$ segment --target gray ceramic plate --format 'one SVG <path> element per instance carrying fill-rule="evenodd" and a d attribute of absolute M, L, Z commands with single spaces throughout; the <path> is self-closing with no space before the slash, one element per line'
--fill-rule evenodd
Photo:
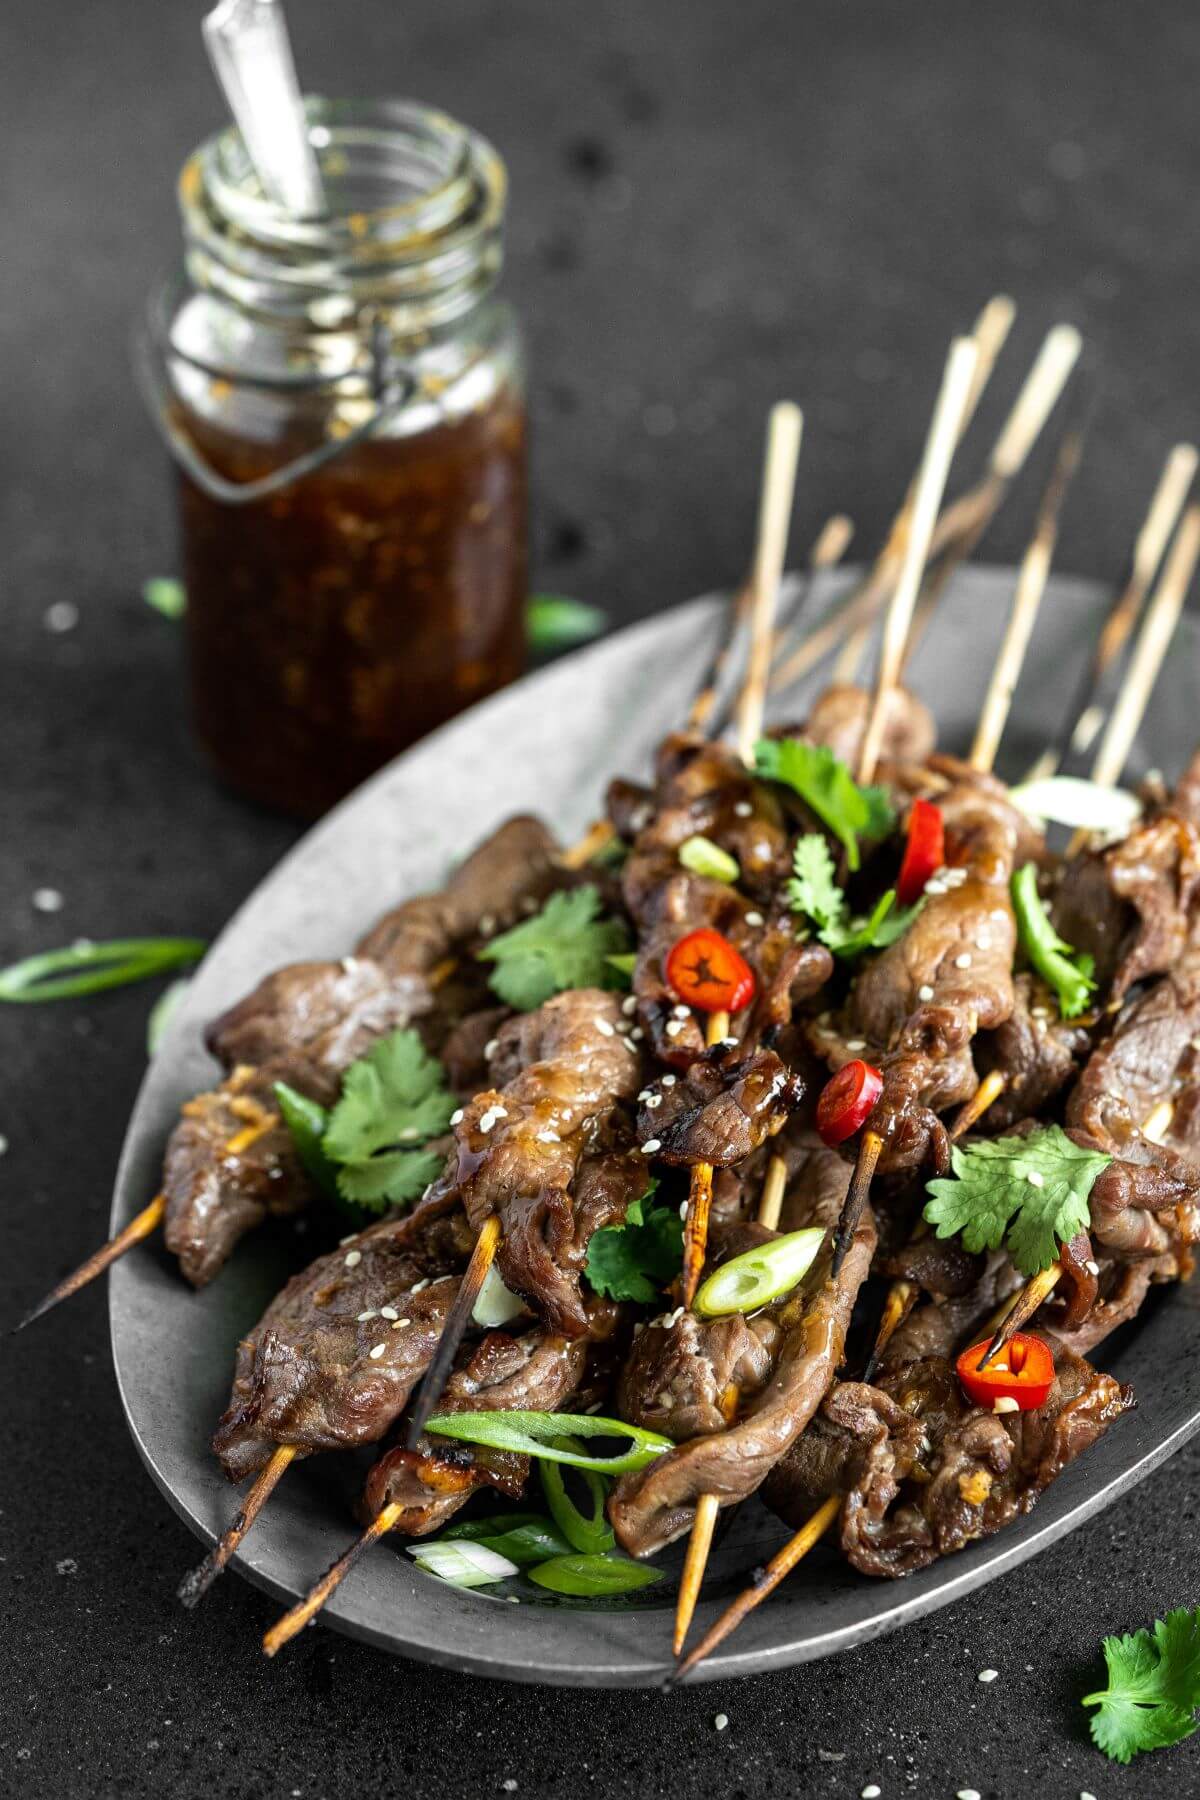
<path fill-rule="evenodd" d="M 705 599 L 645 622 L 504 692 L 401 757 L 311 832 L 247 901 L 208 956 L 138 1095 L 118 1173 L 112 1223 L 119 1227 L 155 1192 L 163 1145 L 181 1100 L 209 1084 L 213 1069 L 199 1043 L 202 1023 L 285 960 L 342 954 L 371 920 L 403 896 L 438 884 L 451 861 L 506 814 L 525 808 L 544 814 L 569 841 L 593 817 L 610 774 L 645 772 L 657 739 L 683 712 L 718 626 L 719 602 Z M 1194 1306 L 1186 1289 L 1158 1297 L 1107 1360 L 1139 1389 L 1141 1406 L 1054 1486 L 1028 1519 L 900 1584 L 868 1582 L 821 1548 L 703 1669 L 709 1677 L 766 1670 L 814 1658 L 888 1631 L 981 1585 L 1039 1550 L 1118 1497 L 1200 1427 L 1200 1366 L 1193 1354 Z M 115 1366 L 131 1431 L 147 1467 L 171 1504 L 204 1541 L 227 1524 L 236 1502 L 207 1450 L 207 1437 L 223 1406 L 235 1345 L 288 1273 L 315 1253 L 315 1238 L 262 1234 L 246 1242 L 213 1286 L 193 1296 L 161 1250 L 140 1249 L 115 1267 L 110 1282 Z M 457 1591 L 415 1571 L 408 1558 L 386 1543 L 372 1551 L 324 1613 L 325 1624 L 392 1651 L 516 1681 L 637 1686 L 657 1682 L 666 1670 L 676 1560 L 667 1560 L 668 1578 L 637 1607 L 555 1603 L 525 1587 L 522 1603 Z M 248 1541 L 239 1569 L 282 1603 L 298 1597 L 349 1540 L 356 1469 L 347 1458 L 320 1457 L 291 1470 Z M 1012 593 L 1011 573 L 977 569 L 957 581 L 914 664 L 913 683 L 936 709 L 948 748 L 967 743 Z M 1092 586 L 1062 579 L 1051 583 L 1000 762 L 1012 775 L 1024 769 L 1059 724 L 1104 602 Z M 1139 759 L 1176 772 L 1196 735 L 1195 636 L 1190 623 L 1160 683 Z M 741 1509 L 716 1549 L 697 1624 L 703 1628 L 784 1531 L 756 1500 Z"/>

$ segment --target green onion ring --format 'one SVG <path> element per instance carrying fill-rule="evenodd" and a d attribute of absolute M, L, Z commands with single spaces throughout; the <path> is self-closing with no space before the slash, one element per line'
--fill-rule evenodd
<path fill-rule="evenodd" d="M 794 1289 L 812 1267 L 826 1236 L 823 1228 L 811 1227 L 780 1236 L 747 1251 L 718 1266 L 702 1284 L 695 1297 L 694 1310 L 704 1318 L 755 1311 Z"/>
<path fill-rule="evenodd" d="M 198 938 L 136 938 L 93 943 L 82 941 L 74 945 L 30 956 L 0 971 L 0 1002 L 27 1004 L 74 997 L 129 984 L 193 965 L 203 957 L 208 945 Z"/>

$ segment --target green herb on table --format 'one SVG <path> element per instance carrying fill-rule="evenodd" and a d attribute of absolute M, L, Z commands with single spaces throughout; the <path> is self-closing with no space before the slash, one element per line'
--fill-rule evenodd
<path fill-rule="evenodd" d="M 1090 1224 L 1088 1200 L 1096 1179 L 1112 1160 L 1109 1156 L 1077 1147 L 1060 1127 L 1051 1124 L 1022 1137 L 1004 1137 L 951 1148 L 953 1177 L 929 1181 L 924 1217 L 942 1239 L 961 1232 L 965 1248 L 973 1253 L 1005 1246 L 1016 1267 L 1028 1278 L 1051 1266 L 1063 1244 Z"/>
<path fill-rule="evenodd" d="M 896 910 L 896 889 L 889 889 L 883 894 L 867 918 L 857 923 L 846 919 L 846 897 L 837 883 L 833 859 L 826 840 L 815 833 L 800 837 L 793 852 L 793 875 L 787 885 L 787 900 L 793 911 L 810 918 L 822 943 L 845 961 L 871 950 L 884 949 L 906 932 L 924 902 Z"/>
<path fill-rule="evenodd" d="M 827 746 L 811 745 L 797 739 L 760 739 L 755 746 L 755 769 L 759 776 L 787 787 L 797 794 L 843 846 L 850 871 L 860 868 L 860 839 L 876 840 L 885 837 L 894 824 L 894 813 L 883 787 L 859 787 L 849 770 Z"/>
<path fill-rule="evenodd" d="M 145 580 L 142 590 L 142 596 L 145 603 L 168 619 L 177 620 L 186 612 L 186 591 L 182 582 L 174 578 L 156 577 Z"/>
<path fill-rule="evenodd" d="M 0 971 L 0 1002 L 31 1003 L 78 997 L 166 974 L 198 963 L 207 949 L 206 941 L 195 938 L 136 938 L 94 943 L 84 940 L 63 949 L 35 954 Z"/>
<path fill-rule="evenodd" d="M 521 1011 L 534 1010 L 557 993 L 583 987 L 616 988 L 623 985 L 609 958 L 628 949 L 628 933 L 620 920 L 600 918 L 601 900 L 597 888 L 589 884 L 553 894 L 539 913 L 490 941 L 477 952 L 480 959 L 496 965 L 489 979 L 493 991 L 508 1004 Z"/>
<path fill-rule="evenodd" d="M 1089 955 L 1075 952 L 1058 935 L 1038 893 L 1036 866 L 1030 861 L 1012 876 L 1011 888 L 1020 942 L 1034 968 L 1056 992 L 1062 1017 L 1067 1020 L 1084 1012 L 1096 985 L 1092 978 L 1094 963 Z"/>
<path fill-rule="evenodd" d="M 1152 1630 L 1141 1629 L 1131 1635 L 1106 1637 L 1103 1648 L 1108 1674 L 1108 1686 L 1084 1697 L 1082 1705 L 1099 1709 L 1089 1720 L 1093 1741 L 1111 1759 L 1127 1765 L 1136 1754 L 1180 1743 L 1196 1731 L 1195 1711 L 1200 1705 L 1200 1609 L 1181 1608 L 1154 1622 Z"/>
<path fill-rule="evenodd" d="M 529 597 L 526 604 L 526 633 L 529 650 L 534 655 L 547 655 L 585 643 L 600 635 L 607 628 L 608 616 L 602 609 L 563 596 L 540 594 Z"/>
<path fill-rule="evenodd" d="M 612 1299 L 654 1304 L 663 1290 L 678 1273 L 682 1258 L 683 1226 L 676 1207 L 653 1203 L 658 1183 L 655 1178 L 641 1197 L 629 1205 L 623 1225 L 602 1227 L 589 1240 L 585 1272 L 592 1289 Z"/>
<path fill-rule="evenodd" d="M 416 1031 L 401 1029 L 380 1040 L 345 1072 L 339 1099 L 329 1111 L 284 1083 L 275 1084 L 276 1098 L 305 1169 L 318 1184 L 351 1206 L 375 1213 L 418 1196 L 443 1167 L 443 1155 L 422 1146 L 445 1132 L 457 1103 L 446 1087 L 443 1066 L 425 1050 Z"/>

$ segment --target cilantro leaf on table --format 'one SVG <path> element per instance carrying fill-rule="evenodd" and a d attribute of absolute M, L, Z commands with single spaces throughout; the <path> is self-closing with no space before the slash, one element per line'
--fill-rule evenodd
<path fill-rule="evenodd" d="M 786 890 L 791 909 L 805 914 L 815 923 L 820 941 L 841 958 L 848 959 L 873 949 L 885 949 L 905 932 L 923 903 L 906 908 L 895 909 L 896 892 L 891 888 L 883 894 L 868 917 L 856 926 L 845 919 L 846 897 L 837 884 L 833 860 L 825 839 L 813 833 L 799 838 L 793 854 L 794 872 Z"/>
<path fill-rule="evenodd" d="M 1111 1759 L 1127 1765 L 1137 1753 L 1173 1745 L 1192 1735 L 1198 1726 L 1193 1714 L 1200 1703 L 1200 1609 L 1179 1608 L 1154 1623 L 1152 1631 L 1142 1629 L 1125 1637 L 1107 1636 L 1103 1646 L 1108 1675 L 1107 1687 L 1083 1698 L 1082 1705 L 1099 1709 L 1090 1719 L 1091 1736 L 1099 1748 Z"/>
<path fill-rule="evenodd" d="M 812 745 L 796 739 L 759 739 L 755 746 L 755 771 L 761 777 L 791 788 L 843 845 L 851 872 L 860 867 L 859 838 L 876 839 L 886 836 L 894 822 L 894 813 L 883 787 L 859 787 L 846 765 L 826 746 Z"/>
<path fill-rule="evenodd" d="M 643 1196 L 629 1205 L 623 1225 L 605 1227 L 595 1232 L 589 1242 L 585 1274 L 594 1290 L 613 1299 L 653 1304 L 678 1272 L 682 1257 L 683 1225 L 677 1210 L 669 1205 L 652 1205 L 658 1184 L 653 1178 Z"/>
<path fill-rule="evenodd" d="M 493 991 L 506 1003 L 521 1011 L 533 1011 L 556 993 L 582 987 L 615 988 L 624 984 L 608 958 L 629 949 L 628 933 L 620 920 L 599 918 L 601 899 L 596 887 L 590 884 L 553 894 L 539 913 L 490 941 L 477 952 L 480 959 L 496 965 L 489 979 Z"/>
<path fill-rule="evenodd" d="M 1005 1246 L 1018 1269 L 1030 1277 L 1054 1262 L 1061 1245 L 1090 1223 L 1088 1199 L 1096 1179 L 1112 1159 L 1105 1154 L 1078 1148 L 1056 1124 L 1020 1137 L 1004 1137 L 952 1148 L 953 1177 L 929 1181 L 924 1216 L 942 1239 L 961 1232 L 965 1248 L 973 1252 Z"/>

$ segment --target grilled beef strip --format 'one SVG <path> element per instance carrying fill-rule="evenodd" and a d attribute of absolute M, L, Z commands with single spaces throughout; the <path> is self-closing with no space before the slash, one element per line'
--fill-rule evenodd
<path fill-rule="evenodd" d="M 1052 908 L 1056 928 L 1070 945 L 1093 955 L 1097 980 L 1111 1003 L 1121 1001 L 1136 983 L 1177 968 L 1200 923 L 1200 821 L 1195 798 L 1200 788 L 1200 752 L 1196 752 L 1173 797 L 1155 809 L 1117 844 L 1066 860 L 1061 867 Z"/>
<path fill-rule="evenodd" d="M 671 1166 L 693 1166 L 700 1162 L 722 1169 L 739 1164 L 782 1129 L 806 1092 L 803 1077 L 789 1071 L 774 1050 L 756 1049 L 746 1056 L 740 1045 L 712 1046 L 679 1078 L 670 1074 L 638 1093 L 637 1137 L 640 1144 L 654 1143 L 653 1159 Z"/>
<path fill-rule="evenodd" d="M 747 1407 L 725 1427 L 678 1444 L 644 1470 L 622 1477 L 609 1496 L 609 1517 L 621 1545 L 634 1556 L 649 1556 L 690 1529 L 700 1495 L 715 1494 L 723 1507 L 735 1504 L 752 1494 L 801 1433 L 826 1393 L 841 1360 L 855 1297 L 868 1272 L 876 1241 L 873 1215 L 866 1208 L 836 1281 L 823 1252 L 815 1279 L 757 1317 L 750 1329 L 761 1340 L 771 1363 L 770 1377 L 751 1395 Z M 834 1230 L 850 1176 L 846 1164 L 819 1144 L 813 1144 L 786 1205 L 787 1230 L 814 1223 Z M 716 1391 L 724 1368 L 715 1358 L 723 1343 L 701 1337 L 690 1382 L 671 1375 L 670 1410 L 681 1422 L 692 1405 L 698 1419 L 711 1419 L 711 1395 L 717 1393 L 717 1409 L 723 1412 L 723 1394 Z M 761 1364 L 754 1346 L 739 1336 L 733 1370 L 756 1380 Z M 674 1336 L 662 1345 L 666 1370 L 685 1345 L 684 1338 Z M 662 1404 L 643 1374 L 640 1391 L 649 1398 L 651 1417 Z M 632 1406 L 635 1398 L 631 1380 L 622 1390 Z M 683 1316 L 667 1329 L 673 1335 Z"/>
<path fill-rule="evenodd" d="M 993 1030 L 980 1033 L 974 1047 L 976 1064 L 981 1076 L 997 1071 L 1005 1076 L 1005 1089 L 987 1110 L 987 1135 L 999 1135 L 1021 1121 L 1041 1114 L 1074 1077 L 1092 1045 L 1089 1031 L 1072 1021 L 1061 1019 L 1055 998 L 1038 978 L 1026 971 L 1014 977 L 1014 1007 L 1010 1018 Z"/>
<path fill-rule="evenodd" d="M 554 840 L 538 821 L 520 816 L 505 824 L 456 870 L 443 892 L 407 901 L 387 915 L 361 942 L 354 956 L 335 962 L 294 964 L 271 975 L 209 1028 L 208 1047 L 232 1071 L 220 1086 L 187 1102 L 165 1152 L 163 1190 L 167 1198 L 165 1240 L 189 1282 L 200 1287 L 213 1278 L 242 1236 L 270 1215 L 289 1215 L 307 1207 L 313 1192 L 296 1159 L 290 1135 L 277 1118 L 273 1084 L 282 1080 L 323 1104 L 335 1099 L 344 1070 L 380 1035 L 411 1023 L 420 1025 L 430 1048 L 437 1048 L 456 1012 L 480 1004 L 484 981 L 472 963 L 465 978 L 437 979 L 450 955 L 488 928 L 508 924 L 559 880 L 553 864 Z M 227 1146 L 258 1128 L 258 1134 L 231 1155 Z"/>
<path fill-rule="evenodd" d="M 475 1233 L 493 1212 L 501 1217 L 504 1232 L 496 1263 L 507 1286 L 526 1300 L 550 1328 L 568 1335 L 584 1335 L 589 1317 L 578 1285 L 587 1247 L 581 1232 L 594 1213 L 575 1209 L 572 1196 L 579 1168 L 592 1147 L 606 1147 L 617 1109 L 636 1094 L 641 1083 L 642 1061 L 618 996 L 596 989 L 578 989 L 554 997 L 535 1012 L 518 1016 L 501 1027 L 490 1067 L 499 1084 L 474 1095 L 454 1124 L 455 1144 L 442 1175 L 429 1192 L 433 1206 L 460 1199 Z M 645 1190 L 646 1159 L 642 1158 L 639 1193 Z M 637 1166 L 627 1164 L 624 1173 L 632 1181 Z"/>
<path fill-rule="evenodd" d="M 833 684 L 820 693 L 802 730 L 786 734 L 800 736 L 811 744 L 828 746 L 851 770 L 858 768 L 868 720 L 874 704 L 874 695 L 866 689 L 848 684 Z M 936 724 L 928 708 L 913 693 L 899 686 L 888 691 L 879 763 L 922 765 L 931 757 L 936 743 Z"/>

